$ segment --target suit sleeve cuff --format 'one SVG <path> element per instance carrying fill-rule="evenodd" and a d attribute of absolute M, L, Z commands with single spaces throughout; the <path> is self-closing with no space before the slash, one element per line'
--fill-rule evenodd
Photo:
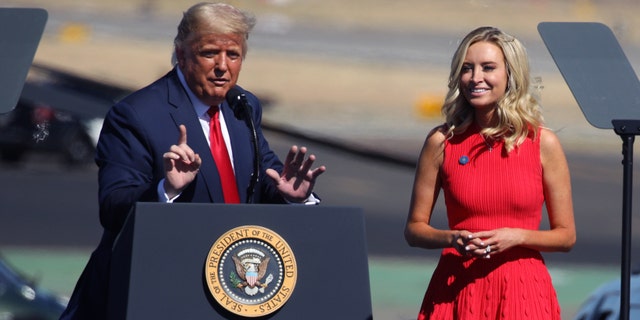
<path fill-rule="evenodd" d="M 173 203 L 181 194 L 181 193 L 171 198 L 168 197 L 164 188 L 164 183 L 165 179 L 163 177 L 158 184 L 157 189 L 157 193 L 159 201 L 159 202 L 168 203 Z"/>

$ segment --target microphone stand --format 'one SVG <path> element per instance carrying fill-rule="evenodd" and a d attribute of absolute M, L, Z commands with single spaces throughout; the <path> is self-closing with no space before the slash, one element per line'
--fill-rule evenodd
<path fill-rule="evenodd" d="M 253 167 L 253 171 L 247 192 L 246 203 L 253 203 L 253 197 L 257 183 L 259 182 L 260 163 L 261 157 L 258 141 L 257 132 L 251 113 L 251 107 L 243 91 L 234 86 L 227 94 L 227 100 L 236 115 L 244 118 L 252 134 L 252 143 L 254 151 Z M 239 107 L 243 110 L 238 110 L 237 104 L 241 104 Z"/>
<path fill-rule="evenodd" d="M 241 100 L 245 100 L 245 109 L 244 107 L 245 112 L 246 120 L 250 128 L 252 135 L 252 142 L 254 150 L 254 168 L 248 189 L 247 194 L 247 199 L 246 203 L 253 203 L 253 195 L 255 192 L 255 188 L 259 180 L 260 161 L 261 155 L 259 151 L 258 140 L 256 128 L 252 117 L 248 103 L 246 102 L 246 98 L 243 93 L 240 97 Z"/>

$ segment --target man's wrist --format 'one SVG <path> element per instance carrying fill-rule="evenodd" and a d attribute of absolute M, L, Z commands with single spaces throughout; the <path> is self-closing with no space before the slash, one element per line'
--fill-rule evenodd
<path fill-rule="evenodd" d="M 180 196 L 181 192 L 173 191 L 175 192 L 167 192 L 165 185 L 166 179 L 163 178 L 158 184 L 157 189 L 157 191 L 159 202 L 170 203 L 171 203 Z"/>
<path fill-rule="evenodd" d="M 318 196 L 313 193 L 311 195 L 304 200 L 300 202 L 294 202 L 287 200 L 286 199 L 287 203 L 291 204 L 308 205 L 316 205 L 320 204 L 321 200 Z"/>

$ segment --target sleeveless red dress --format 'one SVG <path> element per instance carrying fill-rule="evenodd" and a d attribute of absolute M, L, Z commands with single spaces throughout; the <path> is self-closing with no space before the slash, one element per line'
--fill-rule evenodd
<path fill-rule="evenodd" d="M 479 127 L 471 126 L 462 134 L 456 135 L 445 142 L 444 157 L 441 173 L 442 184 L 450 229 L 474 232 L 508 227 L 538 230 L 542 217 L 542 207 L 544 202 L 539 139 L 534 140 L 530 138 L 507 155 L 500 141 L 490 146 L 479 133 Z M 490 259 L 476 258 L 462 256 L 453 248 L 444 248 L 424 297 L 418 319 L 493 319 L 560 319 L 560 309 L 550 276 L 540 253 L 531 249 L 516 247 L 499 254 L 491 254 Z"/>

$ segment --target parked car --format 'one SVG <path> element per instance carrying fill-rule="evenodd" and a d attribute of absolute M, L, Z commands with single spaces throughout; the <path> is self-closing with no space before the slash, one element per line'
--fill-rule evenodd
<path fill-rule="evenodd" d="M 10 266 L 0 256 L 0 320 L 49 320 L 58 319 L 64 310 L 68 302 L 68 299 L 38 286 L 34 282 L 29 280 Z"/>
<path fill-rule="evenodd" d="M 0 115 L 0 158 L 5 161 L 12 162 L 18 162 L 27 154 L 31 152 L 45 152 L 62 155 L 65 162 L 72 165 L 89 163 L 93 161 L 95 148 L 105 114 L 113 102 L 53 83 L 45 82 L 27 82 L 24 86 L 20 99 L 15 109 L 8 113 Z"/>

